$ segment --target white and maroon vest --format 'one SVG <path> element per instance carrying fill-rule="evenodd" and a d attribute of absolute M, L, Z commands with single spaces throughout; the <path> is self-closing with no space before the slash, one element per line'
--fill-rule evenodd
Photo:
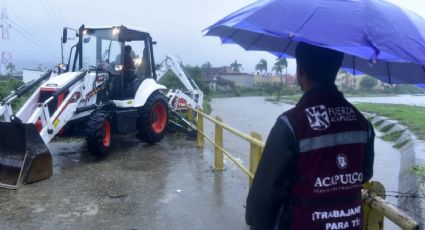
<path fill-rule="evenodd" d="M 368 123 L 361 113 L 345 100 L 340 92 L 335 88 L 324 90 L 317 90 L 313 93 L 307 93 L 300 101 L 295 108 L 287 112 L 281 117 L 291 128 L 299 147 L 298 163 L 295 168 L 295 176 L 290 195 L 290 223 L 291 229 L 322 229 L 326 230 L 347 229 L 362 229 L 361 190 L 363 175 L 362 171 L 368 132 Z"/>

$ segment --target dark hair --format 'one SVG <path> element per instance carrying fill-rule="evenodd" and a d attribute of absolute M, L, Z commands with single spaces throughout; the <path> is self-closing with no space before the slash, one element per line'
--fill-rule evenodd
<path fill-rule="evenodd" d="M 305 70 L 307 74 L 309 79 L 317 83 L 334 83 L 337 73 L 341 65 L 344 56 L 341 52 L 317 46 L 311 45 L 300 41 L 296 48 L 295 56 L 297 61 L 297 65 L 299 65 Z"/>
<path fill-rule="evenodd" d="M 125 51 L 126 53 L 130 53 L 132 49 L 133 48 L 129 45 L 126 45 L 125 47 Z"/>

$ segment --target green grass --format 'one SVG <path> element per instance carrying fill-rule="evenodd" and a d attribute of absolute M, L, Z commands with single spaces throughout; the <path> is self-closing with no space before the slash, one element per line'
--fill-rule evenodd
<path fill-rule="evenodd" d="M 380 138 L 383 139 L 385 141 L 393 142 L 397 140 L 401 136 L 403 131 L 397 131 L 387 134 L 384 135 Z"/>
<path fill-rule="evenodd" d="M 373 122 L 371 121 L 376 117 L 374 116 L 371 116 L 367 117 L 367 119 L 369 122 Z"/>
<path fill-rule="evenodd" d="M 237 92 L 231 91 L 225 92 L 217 91 L 213 91 L 210 96 L 212 98 L 219 98 L 236 97 L 241 97 L 258 96 L 267 96 L 267 94 L 263 94 L 265 93 L 254 91 L 256 92 Z M 269 97 L 272 94 L 268 94 Z"/>
<path fill-rule="evenodd" d="M 412 169 L 413 173 L 415 173 L 417 175 L 425 178 L 425 166 L 414 166 Z"/>
<path fill-rule="evenodd" d="M 394 124 L 390 124 L 388 125 L 387 125 L 381 128 L 380 131 L 383 132 L 387 132 L 388 131 L 396 125 Z"/>
<path fill-rule="evenodd" d="M 394 145 L 392 146 L 395 148 L 400 149 L 401 148 L 408 143 L 409 143 L 410 140 L 406 139 L 408 140 L 405 140 L 401 142 Z"/>
<path fill-rule="evenodd" d="M 204 98 L 203 103 L 203 110 L 206 114 L 210 114 L 212 112 L 212 108 L 210 102 L 210 101 L 208 98 Z"/>
<path fill-rule="evenodd" d="M 298 102 L 302 95 L 294 95 L 290 96 L 283 96 L 282 99 L 291 101 Z"/>
<path fill-rule="evenodd" d="M 425 140 L 425 107 L 408 105 L 387 104 L 367 103 L 358 103 L 354 105 L 361 111 L 367 112 L 390 118 L 398 121 L 402 124 L 406 126 L 411 131 L 421 140 Z M 285 100 L 299 101 L 300 95 L 295 95 L 293 96 L 287 96 L 281 97 Z M 388 139 L 396 139 L 397 135 L 401 135 L 401 132 L 396 132 L 384 138 Z M 389 125 L 382 128 L 381 131 L 387 131 L 392 128 L 391 125 Z M 380 120 L 373 125 L 378 126 L 382 124 L 385 120 Z"/>
<path fill-rule="evenodd" d="M 354 105 L 361 111 L 374 113 L 383 116 L 393 119 L 398 121 L 409 128 L 419 139 L 425 140 L 425 107 L 406 105 L 381 104 L 365 103 L 359 103 Z"/>
<path fill-rule="evenodd" d="M 385 120 L 381 120 L 377 121 L 374 125 L 375 126 L 380 126 L 384 121 Z"/>

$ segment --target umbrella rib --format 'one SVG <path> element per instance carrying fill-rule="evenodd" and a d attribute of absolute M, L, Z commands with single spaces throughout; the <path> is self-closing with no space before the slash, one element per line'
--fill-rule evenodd
<path fill-rule="evenodd" d="M 260 34 L 260 36 L 253 41 L 247 48 L 248 51 L 257 41 L 259 41 L 264 35 L 264 34 Z"/>
<path fill-rule="evenodd" d="M 352 55 L 353 59 L 353 76 L 357 75 L 356 74 L 355 63 L 355 57 L 356 56 Z"/>
<path fill-rule="evenodd" d="M 225 43 L 226 42 L 234 36 L 238 31 L 239 30 L 235 30 L 230 36 L 225 39 L 222 43 Z"/>
<path fill-rule="evenodd" d="M 387 72 L 389 80 L 389 84 L 391 85 L 392 84 L 391 80 L 391 76 L 389 67 L 389 63 L 387 62 L 386 61 L 387 71 Z"/>
<path fill-rule="evenodd" d="M 286 53 L 287 50 L 292 43 L 293 40 L 291 39 L 290 41 L 283 51 L 280 55 L 279 58 L 282 58 L 282 56 L 285 52 Z"/>

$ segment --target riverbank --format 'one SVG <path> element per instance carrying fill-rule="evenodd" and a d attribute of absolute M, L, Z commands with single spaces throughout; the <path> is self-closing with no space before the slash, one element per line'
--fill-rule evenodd
<path fill-rule="evenodd" d="M 386 133 L 381 138 L 385 141 L 396 142 L 393 146 L 398 149 L 400 149 L 409 143 L 409 140 L 405 139 L 399 142 L 396 141 L 403 135 L 404 130 L 400 130 L 393 132 L 387 132 L 390 130 L 396 125 L 392 123 L 382 126 L 381 126 L 384 121 L 389 119 L 394 120 L 403 125 L 415 135 L 415 137 L 422 141 L 425 141 L 425 118 L 425 107 L 421 106 L 397 104 L 377 103 L 353 102 L 356 108 L 363 112 L 366 112 L 381 117 L 385 117 L 385 119 L 381 119 L 378 122 L 374 123 L 374 127 L 380 131 Z M 411 170 L 417 175 L 425 179 L 425 165 L 412 165 Z M 283 97 L 283 103 L 296 103 L 299 99 L 301 95 L 296 95 L 292 96 L 287 96 Z M 271 98 L 266 98 L 266 100 L 276 102 Z M 387 96 L 383 100 L 390 100 Z M 408 101 L 404 101 L 404 103 L 413 103 Z M 349 101 L 353 98 L 348 97 Z"/>
<path fill-rule="evenodd" d="M 398 121 L 404 125 L 417 136 L 420 140 L 425 140 L 425 108 L 420 106 L 404 105 L 391 104 L 391 105 L 387 104 L 375 103 L 356 103 L 355 106 L 360 110 L 366 112 L 372 113 L 392 119 Z"/>
<path fill-rule="evenodd" d="M 399 182 L 399 186 L 397 190 L 386 190 L 386 194 L 388 198 L 397 197 L 397 204 L 393 204 L 403 210 L 421 224 L 421 230 L 425 225 L 425 220 L 423 217 L 423 213 L 425 213 L 425 201 L 421 198 L 425 189 L 425 177 L 424 172 L 425 158 L 424 154 L 425 148 L 425 142 L 419 139 L 409 131 L 409 129 L 398 121 L 371 113 L 365 113 L 365 115 L 377 131 L 377 136 L 381 139 L 395 143 L 393 147 L 398 148 L 400 155 Z M 375 161 L 375 165 L 382 165 L 381 161 Z M 375 147 L 375 153 L 379 153 L 382 149 L 377 150 Z M 395 170 L 397 169 L 391 168 L 389 170 Z M 379 135 L 382 131 L 383 135 Z"/>
<path fill-rule="evenodd" d="M 404 126 L 416 136 L 420 141 L 425 141 L 425 119 L 423 119 L 425 115 L 425 107 L 420 106 L 404 105 L 374 104 L 376 103 L 356 103 L 355 105 L 359 110 L 380 116 L 386 119 L 379 119 L 377 122 L 373 123 L 374 127 L 387 134 L 381 137 L 383 140 L 395 142 L 394 147 L 400 149 L 411 142 L 412 142 L 411 138 L 402 138 L 406 130 L 405 128 L 400 128 L 392 132 L 388 132 L 396 127 L 395 123 L 385 123 L 387 119 L 395 120 Z M 413 171 L 416 175 L 425 179 L 425 165 L 421 164 L 422 165 L 412 165 L 409 170 Z"/>
<path fill-rule="evenodd" d="M 299 98 L 302 92 L 299 86 L 286 85 L 281 83 L 258 83 L 255 87 L 251 88 L 246 88 L 233 85 L 226 91 L 209 91 L 210 98 L 237 97 L 242 97 L 261 96 L 270 97 L 276 100 L 285 99 L 286 97 L 293 98 Z M 416 95 L 420 94 L 425 95 L 425 90 L 421 88 L 417 87 L 413 85 L 396 85 L 394 86 L 389 86 L 382 88 L 371 88 L 373 89 L 365 88 L 346 88 L 339 86 L 339 90 L 347 97 L 384 97 L 402 95 Z"/>
<path fill-rule="evenodd" d="M 348 98 L 360 111 L 364 112 L 373 125 L 377 133 L 380 140 L 386 141 L 392 143 L 393 148 L 398 149 L 400 154 L 399 183 L 398 189 L 395 190 L 387 189 L 387 195 L 390 198 L 397 197 L 397 201 L 395 205 L 402 209 L 416 220 L 424 227 L 425 222 L 422 216 L 425 211 L 425 202 L 421 199 L 417 197 L 422 197 L 425 190 L 425 158 L 424 154 L 425 150 L 425 121 L 423 118 L 425 114 L 425 106 L 417 101 L 415 97 L 420 98 L 419 96 L 403 95 L 404 96 L 373 98 Z M 299 100 L 299 96 L 293 96 L 284 98 L 294 104 Z M 374 164 L 382 165 L 384 161 L 377 160 Z M 358 101 L 380 102 L 384 101 L 386 103 L 367 103 Z M 381 148 L 375 153 L 378 154 L 385 150 Z M 404 103 L 402 104 L 389 104 L 391 103 Z M 396 169 L 390 167 L 391 171 Z M 384 167 L 389 167 L 386 163 Z"/>
<path fill-rule="evenodd" d="M 425 106 L 406 105 L 400 104 L 378 103 L 354 102 L 357 100 L 354 100 L 353 105 L 361 111 L 375 114 L 381 116 L 387 117 L 391 119 L 399 121 L 400 123 L 404 125 L 416 135 L 420 139 L 425 141 L 425 119 L 423 119 L 425 116 Z M 288 102 L 292 103 L 296 103 L 300 99 L 301 95 L 295 95 L 293 96 L 288 96 L 282 97 L 284 103 Z M 273 98 L 266 98 L 266 101 L 276 102 Z M 349 95 L 347 100 L 352 101 Z M 387 97 L 382 99 L 389 101 Z"/>

